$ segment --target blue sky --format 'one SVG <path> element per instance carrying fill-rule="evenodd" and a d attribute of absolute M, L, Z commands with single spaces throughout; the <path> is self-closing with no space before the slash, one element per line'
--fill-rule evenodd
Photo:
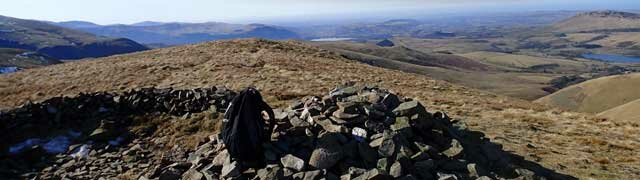
<path fill-rule="evenodd" d="M 640 0 L 5 0 L 0 7 L 0 15 L 29 19 L 34 19 L 56 21 L 81 20 L 96 22 L 100 24 L 131 23 L 143 21 L 156 21 L 171 22 L 175 21 L 188 22 L 203 22 L 208 21 L 231 22 L 258 22 L 279 19 L 313 18 L 322 17 L 345 18 L 369 15 L 375 15 L 382 16 L 388 14 L 402 15 L 402 13 L 423 13 L 427 15 L 451 12 L 485 12 L 551 10 L 584 10 L 607 9 L 640 9 Z"/>

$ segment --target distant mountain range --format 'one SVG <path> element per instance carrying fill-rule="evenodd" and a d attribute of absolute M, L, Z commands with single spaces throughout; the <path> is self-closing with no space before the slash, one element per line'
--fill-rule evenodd
<path fill-rule="evenodd" d="M 62 27 L 40 21 L 19 19 L 4 16 L 0 16 L 0 48 L 20 49 L 39 53 L 54 59 L 78 59 L 90 57 L 101 57 L 125 53 L 147 50 L 148 48 L 131 40 L 122 38 L 110 38 L 99 36 L 85 32 Z M 87 23 L 73 22 L 77 26 L 82 26 L 87 27 L 92 25 Z"/>
<path fill-rule="evenodd" d="M 260 38 L 280 40 L 285 39 L 295 39 L 301 37 L 295 32 L 283 27 L 260 24 L 234 24 L 213 22 L 201 23 L 167 23 L 148 21 L 127 25 L 120 24 L 112 25 L 99 25 L 89 22 L 73 21 L 63 22 L 53 23 L 56 25 L 110 37 L 119 37 L 128 38 L 144 44 L 153 44 L 176 45 L 196 43 L 215 40 L 242 38 Z"/>
<path fill-rule="evenodd" d="M 569 17 L 576 13 L 569 11 L 560 11 L 546 12 L 537 12 L 517 13 L 505 15 L 501 14 L 488 14 L 473 16 L 463 15 L 457 16 L 435 17 L 415 19 L 392 19 L 387 21 L 320 25 L 313 26 L 293 25 L 286 27 L 263 24 L 237 24 L 217 22 L 194 23 L 146 21 L 132 24 L 99 25 L 91 22 L 80 21 L 48 22 L 52 24 L 103 36 L 128 38 L 151 47 L 162 47 L 203 42 L 215 40 L 243 38 L 262 38 L 275 40 L 292 39 L 312 39 L 341 37 L 359 39 L 383 39 L 395 36 L 406 36 L 420 38 L 449 38 L 458 36 L 473 37 L 481 37 L 494 36 L 494 30 L 485 27 L 514 26 L 527 26 L 546 25 Z M 476 28 L 475 32 L 469 28 Z"/>
<path fill-rule="evenodd" d="M 475 38 L 497 37 L 503 35 L 505 30 L 500 27 L 512 28 L 520 27 L 545 26 L 575 15 L 576 11 L 537 11 L 533 12 L 508 13 L 492 14 L 458 15 L 433 16 L 424 18 L 410 19 L 395 19 L 379 22 L 355 23 L 336 25 L 323 25 L 297 28 L 296 31 L 306 38 L 324 38 L 328 37 L 374 39 L 383 39 L 395 36 L 402 36 L 420 38 L 448 38 L 461 36 Z"/>

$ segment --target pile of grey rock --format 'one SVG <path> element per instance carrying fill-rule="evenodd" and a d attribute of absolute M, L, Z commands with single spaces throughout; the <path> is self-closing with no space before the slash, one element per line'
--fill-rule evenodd
<path fill-rule="evenodd" d="M 242 164 L 231 159 L 220 139 L 215 136 L 189 154 L 186 160 L 169 165 L 154 168 L 141 175 L 139 179 L 183 179 L 198 180 L 229 179 L 356 179 L 361 180 L 376 179 L 441 179 L 446 180 L 463 179 L 532 178 L 540 176 L 532 171 L 518 166 L 512 162 L 509 154 L 502 151 L 501 147 L 484 138 L 483 134 L 467 130 L 462 122 L 452 122 L 447 115 L 441 112 L 431 113 L 418 101 L 400 97 L 385 90 L 373 87 L 346 86 L 336 89 L 323 97 L 308 97 L 293 103 L 285 110 L 276 109 L 277 124 L 270 141 L 263 144 L 268 165 L 261 169 L 242 168 Z"/>
<path fill-rule="evenodd" d="M 69 153 L 65 153 L 56 155 L 53 162 L 51 162 L 39 172 L 34 172 L 20 175 L 23 177 L 34 177 L 37 179 L 113 179 L 117 178 L 126 171 L 133 170 L 138 172 L 142 171 L 136 169 L 146 169 L 155 164 L 161 163 L 155 159 L 161 155 L 153 150 L 157 147 L 153 147 L 152 140 L 145 138 L 143 139 L 137 139 L 130 142 L 128 146 L 120 147 L 100 147 L 100 145 L 76 145 L 69 147 Z M 82 151 L 86 151 L 84 155 L 81 155 Z"/>

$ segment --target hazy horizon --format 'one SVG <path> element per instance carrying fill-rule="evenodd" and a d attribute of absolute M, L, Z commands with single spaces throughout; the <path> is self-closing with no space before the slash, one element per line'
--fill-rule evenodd
<path fill-rule="evenodd" d="M 231 2 L 195 0 L 177 2 L 169 0 L 142 0 L 134 1 L 118 0 L 91 2 L 80 0 L 23 0 L 6 2 L 0 8 L 0 15 L 26 19 L 42 20 L 59 22 L 64 21 L 87 21 L 103 25 L 110 24 L 129 24 L 146 21 L 169 22 L 218 22 L 241 23 L 268 23 L 322 20 L 342 20 L 375 18 L 384 19 L 425 16 L 441 14 L 489 13 L 535 11 L 574 10 L 602 10 L 606 9 L 627 10 L 631 7 L 640 7 L 640 2 L 632 0 L 621 0 L 604 2 L 596 0 L 565 0 L 561 1 L 543 0 L 488 0 L 480 2 L 469 0 L 401 0 L 392 2 L 377 0 L 373 1 L 357 0 L 346 1 L 330 0 L 314 0 L 301 2 L 292 0 L 269 0 L 265 1 L 239 0 Z"/>

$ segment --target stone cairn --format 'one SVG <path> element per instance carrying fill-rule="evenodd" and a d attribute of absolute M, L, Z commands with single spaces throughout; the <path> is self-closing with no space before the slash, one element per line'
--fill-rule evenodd
<path fill-rule="evenodd" d="M 480 133 L 467 131 L 461 122 L 452 123 L 445 113 L 438 112 L 431 115 L 419 101 L 401 98 L 383 89 L 350 86 L 336 89 L 324 97 L 307 97 L 300 101 L 296 101 L 285 110 L 276 110 L 277 125 L 269 143 L 264 143 L 265 155 L 269 165 L 262 169 L 242 169 L 238 163 L 231 160 L 220 139 L 215 136 L 192 152 L 185 161 L 154 169 L 140 176 L 140 179 L 183 179 L 198 180 L 229 179 L 302 179 L 306 180 L 325 179 L 350 179 L 367 180 L 390 179 L 440 179 L 444 180 L 465 179 L 530 178 L 539 177 L 533 171 L 516 166 L 510 162 L 510 156 L 501 150 L 501 146 L 492 143 Z"/>

